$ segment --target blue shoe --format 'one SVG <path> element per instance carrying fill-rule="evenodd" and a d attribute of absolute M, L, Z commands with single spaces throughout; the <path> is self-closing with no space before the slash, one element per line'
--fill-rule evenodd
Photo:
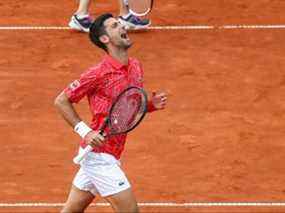
<path fill-rule="evenodd" d="M 79 30 L 77 31 L 89 32 L 89 29 L 92 23 L 92 21 L 89 15 L 87 15 L 82 18 L 78 18 L 78 16 L 77 15 L 73 15 L 71 18 L 71 19 L 68 25 L 72 29 Z"/>
<path fill-rule="evenodd" d="M 119 19 L 118 19 L 121 24 L 124 25 L 127 30 L 134 30 L 147 29 L 150 25 L 151 23 L 149 19 L 140 19 L 140 18 L 135 16 L 131 14 L 126 18 L 121 17 L 123 16 L 119 16 Z"/>

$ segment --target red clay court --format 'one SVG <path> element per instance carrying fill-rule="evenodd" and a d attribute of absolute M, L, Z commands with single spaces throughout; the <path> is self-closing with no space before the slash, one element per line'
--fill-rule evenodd
<path fill-rule="evenodd" d="M 124 168 L 132 184 L 142 212 L 191 212 L 200 213 L 217 212 L 230 213 L 239 212 L 246 213 L 285 212 L 285 143 L 285 2 L 281 0 L 261 0 L 257 1 L 243 0 L 204 0 L 200 1 L 180 0 L 157 0 L 150 18 L 153 23 L 153 28 L 145 32 L 133 33 L 130 36 L 134 42 L 130 54 L 142 61 L 145 71 L 145 87 L 149 90 L 166 90 L 170 95 L 167 109 L 147 116 L 139 128 L 130 134 L 122 160 Z M 85 69 L 99 61 L 104 53 L 90 43 L 86 34 L 72 31 L 66 28 L 69 19 L 76 7 L 76 0 L 28 0 L 9 0 L 0 4 L 0 80 L 1 84 L 0 97 L 1 174 L 0 179 L 0 212 L 58 212 L 66 198 L 74 175 L 78 167 L 71 162 L 77 151 L 79 138 L 61 118 L 53 105 L 54 98 L 70 81 L 78 77 Z M 99 0 L 91 6 L 95 16 L 105 12 L 117 13 L 117 0 Z M 89 207 L 87 212 L 112 212 L 111 207 L 105 205 L 103 199 L 98 199 L 97 207 Z M 89 121 L 89 111 L 86 104 L 82 103 L 77 108 L 85 120 Z"/>

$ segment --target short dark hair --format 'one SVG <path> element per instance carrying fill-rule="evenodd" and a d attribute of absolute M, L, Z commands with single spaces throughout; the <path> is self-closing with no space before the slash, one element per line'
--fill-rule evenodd
<path fill-rule="evenodd" d="M 100 48 L 101 48 L 107 52 L 108 52 L 106 45 L 99 40 L 100 36 L 107 34 L 104 24 L 105 20 L 106 20 L 113 17 L 113 15 L 109 13 L 105 13 L 107 14 L 103 14 L 96 18 L 91 25 L 89 35 L 89 37 L 93 44 L 94 44 Z"/>

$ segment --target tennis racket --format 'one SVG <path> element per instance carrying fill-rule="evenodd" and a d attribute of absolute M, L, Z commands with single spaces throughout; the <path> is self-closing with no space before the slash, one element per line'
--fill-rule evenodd
<path fill-rule="evenodd" d="M 147 111 L 147 95 L 145 91 L 141 88 L 133 86 L 131 86 L 121 92 L 114 101 L 110 108 L 109 113 L 98 133 L 103 134 L 108 126 L 109 132 L 108 130 L 105 137 L 109 137 L 114 135 L 126 133 L 132 130 L 141 122 L 145 115 Z M 76 156 L 73 160 L 74 164 L 79 164 L 84 158 L 87 154 L 93 150 L 92 146 L 88 145 L 85 149 Z"/>
<path fill-rule="evenodd" d="M 152 9 L 153 5 L 153 0 L 128 0 L 128 2 L 129 12 L 136 16 L 144 16 L 148 14 Z"/>

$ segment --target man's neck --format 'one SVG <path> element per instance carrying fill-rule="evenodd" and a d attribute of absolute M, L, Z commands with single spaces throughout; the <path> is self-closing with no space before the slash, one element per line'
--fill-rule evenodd
<path fill-rule="evenodd" d="M 126 51 L 115 51 L 109 50 L 109 55 L 111 56 L 122 64 L 124 65 L 128 65 L 128 52 Z"/>

